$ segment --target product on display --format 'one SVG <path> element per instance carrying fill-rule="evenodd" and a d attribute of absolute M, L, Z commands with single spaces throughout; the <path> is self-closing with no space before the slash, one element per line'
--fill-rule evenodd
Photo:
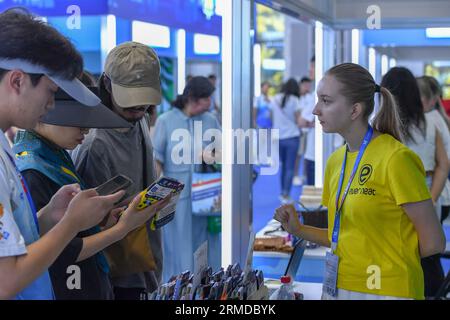
<path fill-rule="evenodd" d="M 294 281 L 298 272 L 299 267 L 304 254 L 305 250 L 307 246 L 307 241 L 300 239 L 294 244 L 294 249 L 291 255 L 283 276 L 282 276 L 280 280 L 272 279 L 266 279 L 265 283 L 269 290 L 270 296 L 270 300 L 304 300 L 303 294 L 294 291 Z"/>
<path fill-rule="evenodd" d="M 293 288 L 291 276 L 282 276 L 281 279 L 281 284 L 280 288 L 275 291 L 270 297 L 270 300 L 296 300 L 296 296 Z"/>
<path fill-rule="evenodd" d="M 265 251 L 284 252 L 289 253 L 293 251 L 292 241 L 287 237 L 289 236 L 284 237 L 280 236 L 275 236 L 271 237 L 257 238 L 255 241 L 254 250 L 257 251 Z"/>
<path fill-rule="evenodd" d="M 256 236 L 253 249 L 256 251 L 267 251 L 280 252 L 291 253 L 293 250 L 293 243 L 295 242 L 293 236 L 283 230 L 281 224 L 275 220 L 271 220 Z"/>
<path fill-rule="evenodd" d="M 168 283 L 162 285 L 154 292 L 149 297 L 150 300 L 268 300 L 268 289 L 264 282 L 264 276 L 262 271 L 252 269 L 253 248 L 255 240 L 255 234 L 252 232 L 249 239 L 248 249 L 245 267 L 242 269 L 239 263 L 229 265 L 226 269 L 222 268 L 214 273 L 211 267 L 207 265 L 208 257 L 208 242 L 206 241 L 198 248 L 194 254 L 194 272 L 186 271 L 179 275 L 171 278 Z"/>
<path fill-rule="evenodd" d="M 141 198 L 137 208 L 138 210 L 142 210 L 147 207 L 164 199 L 170 194 L 172 193 L 172 197 L 168 205 L 167 205 L 154 216 L 151 223 L 151 229 L 154 230 L 160 228 L 171 221 L 174 217 L 177 203 L 181 193 L 184 188 L 184 184 L 174 179 L 166 177 L 161 177 L 150 186 L 140 193 Z"/>
<path fill-rule="evenodd" d="M 168 283 L 162 285 L 154 292 L 149 297 L 150 300 L 266 300 L 268 297 L 268 290 L 264 283 L 264 277 L 262 271 L 258 270 L 250 270 L 247 274 L 243 271 L 238 263 L 229 266 L 226 270 L 222 268 L 213 274 L 211 267 L 206 268 L 201 275 L 201 280 L 199 285 L 195 287 L 193 285 L 194 274 L 189 271 L 186 271 L 176 277 L 172 277 Z"/>

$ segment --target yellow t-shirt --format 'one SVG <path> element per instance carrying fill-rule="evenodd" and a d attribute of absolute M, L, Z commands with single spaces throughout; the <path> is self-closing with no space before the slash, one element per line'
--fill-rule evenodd
<path fill-rule="evenodd" d="M 414 226 L 400 205 L 426 200 L 431 198 L 425 179 L 425 172 L 421 161 L 417 155 L 390 135 L 382 134 L 370 142 L 362 158 L 341 212 L 341 226 L 336 254 L 339 258 L 337 288 L 372 294 L 419 299 L 424 299 L 424 280 L 420 260 L 418 237 Z M 345 152 L 345 145 L 332 154 L 327 163 L 324 181 L 322 204 L 328 208 L 328 236 L 330 241 L 335 218 L 335 202 L 339 179 Z M 342 197 L 358 154 L 357 152 L 348 152 L 344 180 L 341 192 Z"/>

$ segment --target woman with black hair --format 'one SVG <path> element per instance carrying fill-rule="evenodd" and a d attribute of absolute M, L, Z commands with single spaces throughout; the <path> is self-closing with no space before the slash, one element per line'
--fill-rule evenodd
<path fill-rule="evenodd" d="M 295 79 L 291 78 L 284 84 L 280 93 L 275 96 L 272 102 L 273 129 L 279 129 L 279 153 L 281 168 L 281 191 L 280 200 L 283 204 L 291 202 L 290 194 L 293 178 L 295 174 L 294 170 L 297 152 L 299 148 L 300 136 L 300 130 L 297 124 L 298 119 L 300 116 L 300 103 L 299 99 L 300 95 L 298 83 Z"/>
<path fill-rule="evenodd" d="M 434 77 L 427 76 L 423 76 L 416 79 L 420 90 L 423 105 L 426 118 L 434 122 L 439 130 L 442 137 L 443 143 L 449 159 L 450 159 L 450 131 L 445 116 L 441 114 L 440 107 L 439 85 Z M 447 179 L 444 189 L 441 194 L 439 201 L 441 205 L 441 224 L 447 218 L 450 210 L 450 180 Z"/>
<path fill-rule="evenodd" d="M 382 78 L 381 86 L 391 91 L 398 103 L 400 116 L 403 124 L 402 132 L 404 139 L 404 143 L 419 156 L 422 161 L 426 174 L 426 180 L 438 216 L 440 219 L 440 204 L 437 203 L 446 182 L 449 170 L 449 160 L 446 153 L 441 134 L 433 121 L 425 114 L 417 82 L 413 74 L 407 69 L 403 67 L 394 67 Z M 425 296 L 434 296 L 438 289 L 444 278 L 443 270 L 440 261 L 440 255 L 436 254 L 422 259 L 421 263 L 424 272 L 425 290 Z"/>
<path fill-rule="evenodd" d="M 436 203 L 444 187 L 448 172 L 449 167 L 448 158 L 443 144 L 442 137 L 438 129 L 432 121 L 428 120 L 424 111 L 419 89 L 415 78 L 411 72 L 407 69 L 402 67 L 394 67 L 383 77 L 381 85 L 389 89 L 396 99 L 398 105 L 403 126 L 402 131 L 405 144 L 411 149 L 418 154 L 422 161 L 427 175 L 427 179 L 434 204 Z"/>
<path fill-rule="evenodd" d="M 198 141 L 198 137 L 202 138 L 208 129 L 221 129 L 217 120 L 211 113 L 207 112 L 211 103 L 211 97 L 214 91 L 214 87 L 206 77 L 196 76 L 188 82 L 183 92 L 173 103 L 174 108 L 158 117 L 155 127 L 153 143 L 157 172 L 174 178 L 184 183 L 185 187 L 177 204 L 176 212 L 174 220 L 163 228 L 163 241 L 165 262 L 163 272 L 163 281 L 168 281 L 171 276 L 179 274 L 186 270 L 193 270 L 193 254 L 204 241 L 208 240 L 209 261 L 211 266 L 216 269 L 220 266 L 220 234 L 214 236 L 208 235 L 207 217 L 192 216 L 192 200 L 191 195 L 192 175 L 194 171 L 194 164 L 202 160 L 208 163 L 213 158 L 210 152 L 206 152 L 205 148 L 210 142 Z M 217 259 L 211 259 L 213 254 Z"/>

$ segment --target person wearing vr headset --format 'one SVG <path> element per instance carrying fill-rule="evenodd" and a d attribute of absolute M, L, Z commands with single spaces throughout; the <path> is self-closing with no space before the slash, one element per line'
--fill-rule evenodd
<path fill-rule="evenodd" d="M 0 13 L 0 97 L 0 146 L 0 299 L 53 299 L 54 295 L 50 278 L 47 270 L 73 238 L 81 231 L 86 230 L 100 223 L 124 194 L 123 190 L 107 196 L 99 196 L 94 189 L 81 191 L 78 184 L 66 185 L 57 191 L 46 206 L 36 212 L 25 181 L 17 168 L 12 150 L 3 133 L 9 128 L 14 126 L 24 129 L 32 129 L 45 114 L 54 107 L 54 95 L 59 87 L 88 108 L 96 107 L 101 101 L 76 78 L 83 71 L 83 61 L 81 56 L 70 42 L 52 27 L 34 17 L 26 11 L 14 9 Z M 40 238 L 40 230 L 49 230 Z M 56 224 L 55 217 L 62 217 Z"/>
<path fill-rule="evenodd" d="M 72 150 L 83 141 L 84 135 L 88 133 L 90 128 L 129 128 L 130 124 L 102 105 L 89 109 L 83 106 L 59 89 L 56 95 L 55 108 L 42 118 L 34 130 L 19 131 L 17 135 L 13 150 L 17 158 L 17 165 L 28 184 L 31 195 L 35 205 L 38 210 L 44 207 L 58 190 L 64 185 L 76 183 L 80 185 L 82 190 L 86 188 L 84 182 L 79 176 L 69 155 L 66 150 Z M 115 214 L 110 214 L 110 221 L 104 227 L 102 232 L 98 226 L 79 233 L 69 244 L 49 269 L 55 295 L 57 300 L 80 299 L 94 300 L 114 298 L 108 275 L 109 267 L 102 250 L 113 243 L 125 237 L 128 233 L 146 222 L 150 216 L 141 213 L 135 214 L 136 203 L 131 205 L 118 220 L 118 214 L 124 209 L 118 208 Z M 73 274 L 67 272 L 68 268 L 73 265 L 80 267 L 80 287 L 75 290 L 68 287 L 67 281 Z M 167 204 L 166 200 L 154 205 L 159 208 Z M 134 200 L 139 202 L 139 197 Z M 46 229 L 40 232 L 45 233 Z"/>

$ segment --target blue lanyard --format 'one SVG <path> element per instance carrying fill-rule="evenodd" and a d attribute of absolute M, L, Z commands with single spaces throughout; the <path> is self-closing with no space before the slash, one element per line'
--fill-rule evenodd
<path fill-rule="evenodd" d="M 22 184 L 22 188 L 27 198 L 30 208 L 32 212 L 33 218 L 37 228 L 38 234 L 40 233 L 38 220 L 37 216 L 37 212 L 33 201 L 27 184 L 21 173 L 17 167 L 15 163 L 14 159 L 5 149 L 5 152 L 13 165 L 19 178 L 20 178 Z"/>
<path fill-rule="evenodd" d="M 336 197 L 336 210 L 333 230 L 332 237 L 332 242 L 331 247 L 333 252 L 337 251 L 336 250 L 339 236 L 340 228 L 340 218 L 343 205 L 346 198 L 352 182 L 355 176 L 363 155 L 372 137 L 373 133 L 373 128 L 369 125 L 368 129 L 365 135 L 362 143 L 359 149 L 358 155 L 354 165 L 347 185 L 344 191 L 341 201 L 339 206 L 339 198 L 340 196 L 344 178 L 347 156 L 347 147 L 346 149 L 340 175 L 338 187 Z"/>

